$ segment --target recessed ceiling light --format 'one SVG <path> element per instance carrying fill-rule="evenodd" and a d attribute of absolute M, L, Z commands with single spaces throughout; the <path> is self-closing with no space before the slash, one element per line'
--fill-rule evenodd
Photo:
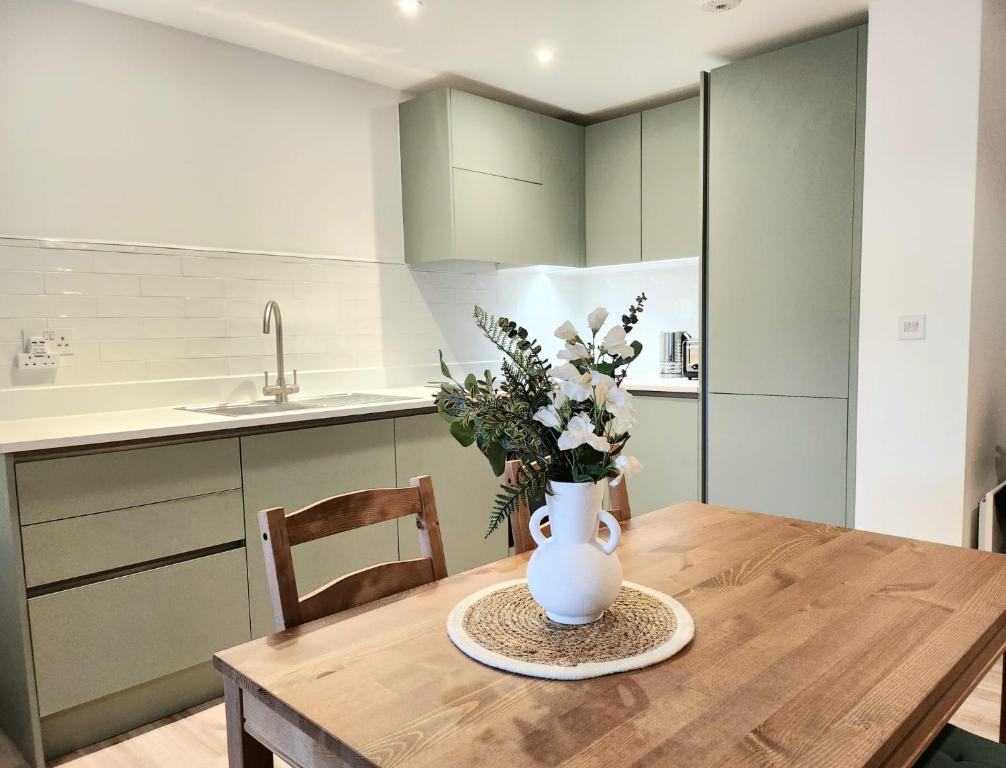
<path fill-rule="evenodd" d="M 732 10 L 740 5 L 741 0 L 702 0 L 701 5 L 702 9 L 709 12 L 720 12 Z"/>
<path fill-rule="evenodd" d="M 551 62 L 554 58 L 554 52 L 550 49 L 540 49 L 535 52 L 535 57 L 539 63 L 545 64 Z"/>
<path fill-rule="evenodd" d="M 397 4 L 401 11 L 407 14 L 415 14 L 420 8 L 422 4 L 421 0 L 398 0 Z"/>

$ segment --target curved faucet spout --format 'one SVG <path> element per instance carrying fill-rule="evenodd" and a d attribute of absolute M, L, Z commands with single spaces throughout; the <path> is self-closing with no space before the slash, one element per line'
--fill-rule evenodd
<path fill-rule="evenodd" d="M 294 385 L 288 386 L 285 379 L 284 351 L 282 314 L 278 303 L 274 300 L 269 300 L 265 305 L 263 317 L 263 333 L 270 334 L 271 330 L 271 319 L 275 318 L 276 355 L 277 361 L 277 378 L 275 386 L 270 386 L 268 382 L 268 371 L 265 376 L 266 382 L 263 393 L 267 395 L 275 395 L 277 402 L 286 402 L 290 393 L 295 393 L 300 390 L 296 383 L 296 371 L 294 371 Z"/>

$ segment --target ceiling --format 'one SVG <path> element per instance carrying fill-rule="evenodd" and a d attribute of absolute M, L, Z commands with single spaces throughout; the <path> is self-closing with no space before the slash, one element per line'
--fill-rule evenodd
<path fill-rule="evenodd" d="M 396 0 L 79 0 L 92 5 L 209 36 L 403 90 L 422 91 L 446 83 L 585 122 L 697 90 L 697 73 L 745 56 L 866 20 L 867 0 L 746 0 L 735 10 L 716 14 L 701 10 L 699 0 L 424 0 L 413 16 L 399 10 Z M 547 64 L 538 63 L 533 53 L 542 47 L 554 50 L 555 58 Z"/>

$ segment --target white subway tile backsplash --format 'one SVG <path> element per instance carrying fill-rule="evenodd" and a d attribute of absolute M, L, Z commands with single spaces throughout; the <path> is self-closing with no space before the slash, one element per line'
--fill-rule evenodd
<path fill-rule="evenodd" d="M 42 271 L 93 271 L 94 263 L 94 254 L 82 251 L 56 249 L 38 246 L 33 247 L 17 246 L 0 246 L 0 272 L 30 269 Z"/>
<path fill-rule="evenodd" d="M 409 370 L 426 380 L 441 348 L 449 363 L 498 359 L 499 352 L 481 337 L 471 318 L 474 305 L 521 320 L 552 354 L 551 332 L 566 316 L 581 324 L 587 311 L 602 303 L 618 314 L 642 287 L 653 297 L 638 331 L 656 364 L 656 340 L 660 329 L 698 330 L 698 264 L 654 265 L 651 269 L 622 272 L 497 270 L 491 265 L 456 262 L 418 270 L 398 264 L 127 246 L 67 244 L 0 239 L 0 387 L 50 383 L 75 384 L 233 375 L 247 376 L 257 392 L 262 370 L 275 371 L 274 336 L 262 333 L 262 314 L 266 299 L 277 298 L 283 312 L 288 369 L 351 371 L 376 367 L 396 371 L 396 379 L 407 383 Z M 11 362 L 21 345 L 21 329 L 70 328 L 79 352 L 58 369 L 33 378 L 18 375 Z"/>
<path fill-rule="evenodd" d="M 179 318 L 147 318 L 142 321 L 145 337 L 150 338 L 211 338 L 225 335 L 227 324 L 225 320 L 218 318 Z"/>
<path fill-rule="evenodd" d="M 137 296 L 140 292 L 140 280 L 137 276 L 125 275 L 99 274 L 80 272 L 46 272 L 44 276 L 45 293 L 94 296 Z"/>
<path fill-rule="evenodd" d="M 185 315 L 185 299 L 178 297 L 154 297 L 133 296 L 129 297 L 98 297 L 98 315 L 102 317 L 172 317 Z"/>
<path fill-rule="evenodd" d="M 199 278 L 193 277 L 148 275 L 141 277 L 140 292 L 145 296 L 205 297 L 224 297 L 224 280 L 217 278 Z"/>
<path fill-rule="evenodd" d="M 19 272 L 13 271 L 0 274 L 0 293 L 7 294 L 38 294 L 43 293 L 43 285 L 42 272 Z"/>
<path fill-rule="evenodd" d="M 101 273 L 115 273 L 145 275 L 181 275 L 182 256 L 173 254 L 159 254 L 127 252 L 102 251 L 93 254 L 94 264 L 94 271 Z"/>
<path fill-rule="evenodd" d="M 0 317 L 12 318 L 21 317 L 57 317 L 61 318 L 95 316 L 97 304 L 96 298 L 85 296 L 43 295 L 0 295 Z"/>

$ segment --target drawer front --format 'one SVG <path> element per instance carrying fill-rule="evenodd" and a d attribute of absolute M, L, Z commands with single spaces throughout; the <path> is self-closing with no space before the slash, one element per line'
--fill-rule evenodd
<path fill-rule="evenodd" d="M 540 184 L 542 180 L 542 117 L 532 112 L 459 91 L 451 90 L 451 121 L 452 161 L 453 167 Z"/>
<path fill-rule="evenodd" d="M 244 547 L 214 555 L 30 599 L 28 603 L 40 715 L 45 716 L 208 661 L 215 651 L 247 641 L 250 636 Z"/>
<path fill-rule="evenodd" d="M 21 525 L 26 525 L 240 488 L 240 464 L 238 439 L 229 439 L 145 448 L 51 459 L 18 464 L 16 470 Z"/>
<path fill-rule="evenodd" d="M 26 526 L 22 531 L 26 583 L 29 588 L 36 586 L 124 567 L 244 539 L 244 527 L 241 491 L 233 490 L 185 499 L 163 502 L 132 508 Z"/>

